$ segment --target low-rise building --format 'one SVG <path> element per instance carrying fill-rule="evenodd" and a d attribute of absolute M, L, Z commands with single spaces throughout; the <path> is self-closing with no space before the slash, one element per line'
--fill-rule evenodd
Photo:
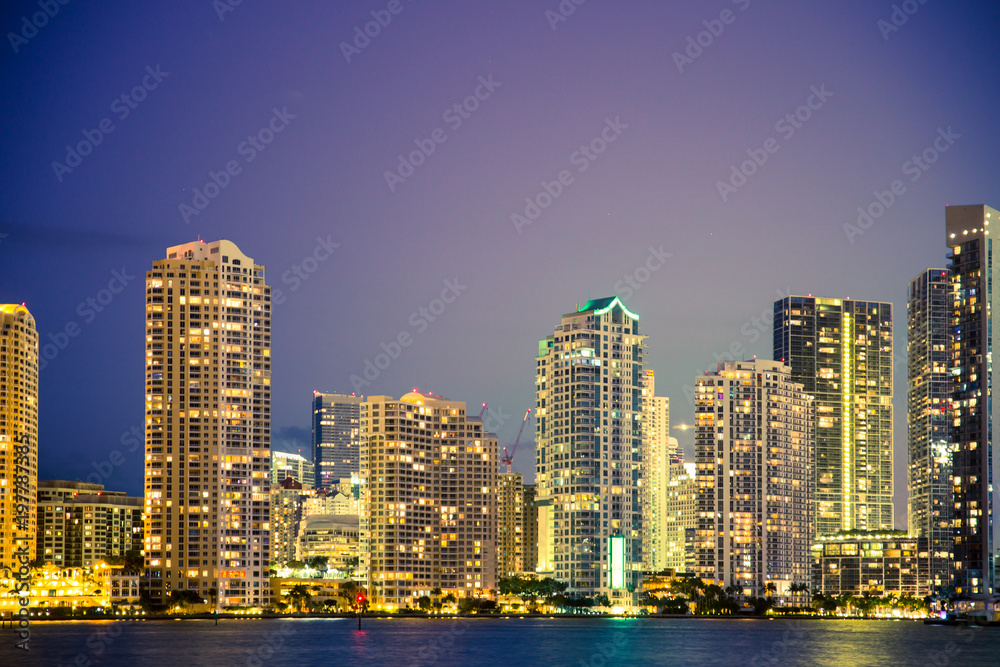
<path fill-rule="evenodd" d="M 910 536 L 897 530 L 859 535 L 825 536 L 817 538 L 812 548 L 813 572 L 813 586 L 815 591 L 827 595 L 862 595 L 868 591 L 881 596 L 893 593 L 900 595 L 908 594 L 920 598 L 932 593 L 929 586 L 931 563 L 928 538 Z"/>
<path fill-rule="evenodd" d="M 305 518 L 301 522 L 296 547 L 296 560 L 307 562 L 316 557 L 327 557 L 327 569 L 343 572 L 351 567 L 348 562 L 358 558 L 359 536 L 359 516 L 353 515 L 316 514 Z"/>

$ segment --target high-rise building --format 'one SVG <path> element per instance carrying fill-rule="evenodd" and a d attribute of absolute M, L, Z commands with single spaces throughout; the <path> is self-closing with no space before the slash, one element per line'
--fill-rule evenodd
<path fill-rule="evenodd" d="M 260 606 L 269 602 L 268 568 L 269 552 L 270 372 L 270 289 L 265 281 L 264 269 L 228 240 L 209 242 L 199 241 L 167 248 L 167 258 L 155 261 L 146 275 L 146 375 L 145 493 L 146 503 L 145 552 L 152 599 L 162 604 L 172 591 L 193 590 L 207 598 L 209 588 L 217 589 L 219 606 Z"/>
<path fill-rule="evenodd" d="M 500 473 L 498 480 L 499 489 L 497 507 L 497 547 L 498 555 L 497 559 L 498 577 L 507 577 L 525 572 L 524 553 L 524 491 L 523 478 L 520 473 Z"/>
<path fill-rule="evenodd" d="M 994 266 L 1000 270 L 1000 252 L 994 253 L 990 224 L 997 226 L 1000 212 L 986 205 L 948 206 L 946 212 L 946 242 L 951 251 L 949 268 L 954 284 L 954 300 L 950 325 L 954 334 L 952 359 L 949 370 L 952 384 L 952 426 L 950 439 L 953 444 L 952 472 L 954 544 L 954 580 L 956 589 L 963 594 L 991 594 L 996 592 L 994 558 L 994 546 L 998 541 L 996 516 L 998 497 L 993 491 L 993 424 L 1000 422 L 1000 401 L 994 403 L 990 395 L 991 387 L 1000 386 L 993 382 L 992 353 L 992 313 L 1000 303 L 993 289 Z"/>
<path fill-rule="evenodd" d="M 102 561 L 125 556 L 130 552 L 141 553 L 143 546 L 143 497 L 129 497 L 125 492 L 107 491 L 102 484 L 67 481 L 39 481 L 37 502 L 38 520 L 37 553 L 44 564 L 50 563 L 60 567 L 92 567 Z"/>
<path fill-rule="evenodd" d="M 647 369 L 641 374 L 642 386 L 642 447 L 640 480 L 642 503 L 642 549 L 645 571 L 660 571 L 667 567 L 667 505 L 672 439 L 669 434 L 669 398 L 655 395 L 655 378 L 653 370 Z"/>
<path fill-rule="evenodd" d="M 910 535 L 927 538 L 930 580 L 926 585 L 930 590 L 950 585 L 954 543 L 951 523 L 952 509 L 951 467 L 952 457 L 950 437 L 952 381 L 949 374 L 952 354 L 952 336 L 950 324 L 954 303 L 953 286 L 947 269 L 928 269 L 908 284 L 907 297 L 907 332 L 908 390 L 907 394 L 908 458 L 908 526 Z"/>
<path fill-rule="evenodd" d="M 272 567 L 279 566 L 296 559 L 296 544 L 300 523 L 304 517 L 304 506 L 309 500 L 314 498 L 316 492 L 310 488 L 306 488 L 292 476 L 284 478 L 280 483 L 270 486 L 270 530 L 271 534 L 270 559 Z"/>
<path fill-rule="evenodd" d="M 371 396 L 362 404 L 361 431 L 362 514 L 360 522 L 361 568 L 368 573 L 372 604 L 395 608 L 416 604 L 416 600 L 437 587 L 458 597 L 479 595 L 496 588 L 497 556 L 496 547 L 499 450 L 497 436 L 484 432 L 482 419 L 466 414 L 466 403 L 413 391 L 397 399 L 387 396 Z"/>
<path fill-rule="evenodd" d="M 893 368 L 892 309 L 891 303 L 803 296 L 789 296 L 774 302 L 774 358 L 791 366 L 791 381 L 803 384 L 804 392 L 815 399 L 815 527 L 817 535 L 831 535 L 843 530 L 880 530 L 893 528 L 892 425 Z"/>
<path fill-rule="evenodd" d="M 607 594 L 613 604 L 632 605 L 642 565 L 641 504 L 638 466 L 641 462 L 642 368 L 645 337 L 639 334 L 639 319 L 616 296 L 589 301 L 575 311 L 563 315 L 553 334 L 540 342 L 536 362 L 536 476 L 539 517 L 539 571 L 568 584 L 569 593 L 588 596 Z"/>
<path fill-rule="evenodd" d="M 270 464 L 271 484 L 279 484 L 287 477 L 293 478 L 307 488 L 313 488 L 315 484 L 315 477 L 314 466 L 312 462 L 297 454 L 278 451 L 272 451 Z"/>
<path fill-rule="evenodd" d="M 533 484 L 523 484 L 522 523 L 524 534 L 523 542 L 524 548 L 524 572 L 529 573 L 536 572 L 538 560 L 539 516 L 536 501 L 537 486 Z"/>
<path fill-rule="evenodd" d="M 703 579 L 741 587 L 745 594 L 763 596 L 768 583 L 773 583 L 779 595 L 787 595 L 792 584 L 810 584 L 812 532 L 811 502 L 813 437 L 812 400 L 790 376 L 790 368 L 778 361 L 720 361 L 717 371 L 697 377 L 695 408 L 696 429 L 695 445 L 699 500 L 697 574 Z"/>
<path fill-rule="evenodd" d="M 934 592 L 927 582 L 931 580 L 928 538 L 902 534 L 902 531 L 886 531 L 882 534 L 875 532 L 863 535 L 819 537 L 812 548 L 813 586 L 817 592 L 830 596 L 851 595 L 860 597 L 869 593 L 879 596 L 894 594 L 898 596 L 907 595 L 922 598 Z"/>
<path fill-rule="evenodd" d="M 698 482 L 694 463 L 682 464 L 672 464 L 668 485 L 666 519 L 666 533 L 665 538 L 666 562 L 662 569 L 672 569 L 676 572 L 694 572 L 697 564 L 696 543 L 696 534 L 698 522 Z"/>
<path fill-rule="evenodd" d="M 312 406 L 312 432 L 313 460 L 317 487 L 330 490 L 343 478 L 348 478 L 360 472 L 360 409 L 365 397 L 350 395 L 321 393 L 315 391 Z"/>
<path fill-rule="evenodd" d="M 30 562 L 36 559 L 36 506 L 38 470 L 38 420 L 39 342 L 34 318 L 24 305 L 2 304 L 0 308 L 0 571 L 7 569 L 17 572 L 25 554 Z M 55 348 L 54 342 L 45 346 Z"/>

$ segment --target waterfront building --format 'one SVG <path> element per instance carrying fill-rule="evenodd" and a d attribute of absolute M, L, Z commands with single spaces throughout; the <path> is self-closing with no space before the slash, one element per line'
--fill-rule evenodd
<path fill-rule="evenodd" d="M 507 577 L 525 572 L 524 515 L 524 493 L 523 476 L 519 473 L 500 473 L 498 480 L 499 489 L 497 507 L 498 526 L 497 531 L 497 554 L 498 577 Z"/>
<path fill-rule="evenodd" d="M 0 518 L 0 569 L 19 570 L 25 554 L 29 562 L 35 561 L 37 528 L 35 506 L 38 472 L 38 403 L 39 381 L 39 341 L 34 318 L 24 305 L 0 304 Z M 51 358 L 59 352 L 54 343 L 47 343 L 44 348 L 53 350 Z"/>
<path fill-rule="evenodd" d="M 349 567 L 349 561 L 359 557 L 359 516 L 353 515 L 314 514 L 305 518 L 300 522 L 296 545 L 296 560 L 306 563 L 316 557 L 327 557 L 327 569 L 344 573 Z"/>
<path fill-rule="evenodd" d="M 642 563 L 640 470 L 642 438 L 642 374 L 645 337 L 639 333 L 639 316 L 627 309 L 617 296 L 592 300 L 562 316 L 552 335 L 540 341 L 536 361 L 536 477 L 539 514 L 539 573 L 568 584 L 568 593 L 590 597 L 606 594 L 614 605 L 633 606 Z"/>
<path fill-rule="evenodd" d="M 951 483 L 952 447 L 950 442 L 952 381 L 949 373 L 952 355 L 952 333 L 950 325 L 955 298 L 948 269 L 927 269 L 907 285 L 907 380 L 908 476 L 908 534 L 927 538 L 930 552 L 929 586 L 942 588 L 950 585 L 954 544 L 952 521 L 953 504 Z"/>
<path fill-rule="evenodd" d="M 146 501 L 145 552 L 150 594 L 154 603 L 165 604 L 173 591 L 194 590 L 207 599 L 209 589 L 217 588 L 219 606 L 260 607 L 268 603 L 270 448 L 270 342 L 271 296 L 263 268 L 228 240 L 209 242 L 199 241 L 167 248 L 167 258 L 155 261 L 146 275 L 146 372 L 145 495 Z"/>
<path fill-rule="evenodd" d="M 655 395 L 655 378 L 653 369 L 646 369 L 640 376 L 642 384 L 642 444 L 640 481 L 642 504 L 642 549 L 645 571 L 659 571 L 668 567 L 667 526 L 667 503 L 672 453 L 669 420 L 669 398 Z"/>
<path fill-rule="evenodd" d="M 814 398 L 815 416 L 815 530 L 817 535 L 829 535 L 844 530 L 893 529 L 892 423 L 893 371 L 892 304 L 884 302 L 805 296 L 788 296 L 774 302 L 773 336 L 774 358 L 791 366 L 791 381 L 802 384 L 804 392 Z"/>
<path fill-rule="evenodd" d="M 359 473 L 360 467 L 360 410 L 364 397 L 353 395 L 325 393 L 314 391 L 312 406 L 312 435 L 313 459 L 317 486 L 327 490 L 331 489 L 343 478 L 348 478 Z"/>
<path fill-rule="evenodd" d="M 791 368 L 780 362 L 765 360 L 719 362 L 717 371 L 697 377 L 695 400 L 695 451 L 698 487 L 697 574 L 702 580 L 741 587 L 746 595 L 764 596 L 769 582 L 775 586 L 779 595 L 786 595 L 793 584 L 809 584 L 810 576 L 812 461 L 814 442 L 811 399 L 791 377 Z"/>
<path fill-rule="evenodd" d="M 484 432 L 482 419 L 466 413 L 466 403 L 412 391 L 398 399 L 388 396 L 370 396 L 362 405 L 361 475 L 362 479 L 361 568 L 367 573 L 372 603 L 391 609 L 416 605 L 416 600 L 436 588 L 459 597 L 486 595 L 497 586 L 497 508 L 499 449 L 496 435 Z"/>
<path fill-rule="evenodd" d="M 880 596 L 891 594 L 910 595 L 921 598 L 933 592 L 928 583 L 930 579 L 930 558 L 927 537 L 913 537 L 898 531 L 887 531 L 883 533 L 875 532 L 865 535 L 819 536 L 812 547 L 813 590 L 829 596 L 849 595 L 860 596 L 869 593 Z"/>
<path fill-rule="evenodd" d="M 984 205 L 946 207 L 946 243 L 951 253 L 949 257 L 954 299 L 950 325 L 954 334 L 952 358 L 950 367 L 952 423 L 949 441 L 953 444 L 952 471 L 954 549 L 954 583 L 958 592 L 968 595 L 988 595 L 997 593 L 995 578 L 995 545 L 1000 544 L 1000 528 L 995 517 L 1000 499 L 993 489 L 994 424 L 1000 422 L 1000 402 L 994 403 L 990 394 L 991 388 L 1000 384 L 993 382 L 992 351 L 992 314 L 1000 304 L 993 289 L 994 265 L 1000 270 L 1000 252 L 994 253 L 990 227 L 997 228 L 1000 211 Z"/>
<path fill-rule="evenodd" d="M 60 568 L 91 568 L 102 562 L 107 563 L 112 559 L 125 557 L 130 552 L 140 554 L 143 548 L 143 497 L 129 497 L 125 492 L 107 491 L 102 484 L 56 480 L 47 480 L 38 482 L 37 505 L 38 528 L 37 541 L 37 553 L 42 563 L 55 565 Z"/>

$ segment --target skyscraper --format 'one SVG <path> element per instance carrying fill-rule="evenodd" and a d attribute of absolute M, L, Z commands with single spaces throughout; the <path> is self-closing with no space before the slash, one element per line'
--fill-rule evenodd
<path fill-rule="evenodd" d="M 146 275 L 146 318 L 145 553 L 152 599 L 163 603 L 172 591 L 193 590 L 207 598 L 209 588 L 217 588 L 219 606 L 260 606 L 268 602 L 270 413 L 270 289 L 265 281 L 264 269 L 228 240 L 209 242 L 198 241 L 168 248 L 166 259 L 156 261 Z"/>
<path fill-rule="evenodd" d="M 569 593 L 590 596 L 606 593 L 614 604 L 631 604 L 633 597 L 628 588 L 636 585 L 642 564 L 641 503 L 637 466 L 640 462 L 642 399 L 641 373 L 645 338 L 639 334 L 639 318 L 616 297 L 592 300 L 562 317 L 553 334 L 540 342 L 536 363 L 536 475 L 539 516 L 539 570 L 569 584 Z"/>
<path fill-rule="evenodd" d="M 842 530 L 876 530 L 893 528 L 892 431 L 892 308 L 890 303 L 803 296 L 789 296 L 774 302 L 774 358 L 791 366 L 791 381 L 802 384 L 804 392 L 815 399 L 815 430 L 816 446 L 814 479 L 816 504 L 815 519 L 817 535 L 830 535 Z"/>
<path fill-rule="evenodd" d="M 536 499 L 537 487 L 533 484 L 523 484 L 522 523 L 524 534 L 523 540 L 524 550 L 524 572 L 531 573 L 536 572 L 538 561 L 539 520 Z"/>
<path fill-rule="evenodd" d="M 391 608 L 416 605 L 417 599 L 437 587 L 458 597 L 481 595 L 497 586 L 497 507 L 499 448 L 496 436 L 484 431 L 482 419 L 466 414 L 466 403 L 414 391 L 397 399 L 387 396 L 370 396 L 362 405 L 361 471 L 363 495 L 360 529 L 361 568 L 368 573 L 371 602 Z"/>
<path fill-rule="evenodd" d="M 908 531 L 910 535 L 928 538 L 930 582 L 922 582 L 929 590 L 950 585 L 950 574 L 954 544 L 951 521 L 952 510 L 950 425 L 952 384 L 949 374 L 952 352 L 950 323 L 954 300 L 951 280 L 947 269 L 928 269 L 908 284 L 907 297 L 907 330 L 908 390 L 907 395 L 908 457 Z"/>
<path fill-rule="evenodd" d="M 994 403 L 990 394 L 994 376 L 992 366 L 992 313 L 1000 303 L 993 288 L 994 267 L 1000 268 L 1000 252 L 994 254 L 990 226 L 997 226 L 1000 212 L 986 205 L 948 206 L 946 212 L 946 242 L 951 251 L 949 268 L 955 286 L 951 325 L 954 336 L 950 373 L 952 384 L 951 400 L 953 457 L 952 464 L 955 587 L 959 592 L 969 594 L 988 594 L 996 592 L 993 550 L 997 540 L 994 516 L 996 509 L 992 473 L 994 424 L 1000 420 L 1000 401 Z"/>
<path fill-rule="evenodd" d="M 642 503 L 642 550 L 645 570 L 660 571 L 667 567 L 667 504 L 672 440 L 669 435 L 669 398 L 655 395 L 655 378 L 653 369 L 646 369 L 642 375 L 642 435 L 641 476 L 640 480 Z"/>
<path fill-rule="evenodd" d="M 677 463 L 671 465 L 671 469 L 667 492 L 665 544 L 666 556 L 665 568 L 671 568 L 678 572 L 694 572 L 697 564 L 696 537 L 698 523 L 698 485 L 695 463 Z"/>
<path fill-rule="evenodd" d="M 764 360 L 719 362 L 717 371 L 698 377 L 696 384 L 695 420 L 696 424 L 695 445 L 698 488 L 697 573 L 702 579 L 741 586 L 745 594 L 762 596 L 769 581 L 775 585 L 778 595 L 787 595 L 791 584 L 808 584 L 811 576 L 812 504 L 811 500 L 813 436 L 812 401 L 790 377 L 790 367 L 779 362 Z"/>
<path fill-rule="evenodd" d="M 499 489 L 497 507 L 497 519 L 498 523 L 497 536 L 498 559 L 497 561 L 498 577 L 508 577 L 525 571 L 524 516 L 524 491 L 523 478 L 520 473 L 500 473 L 498 483 Z"/>
<path fill-rule="evenodd" d="M 291 477 L 298 481 L 306 488 L 315 488 L 315 472 L 313 462 L 297 454 L 279 451 L 271 451 L 270 480 L 272 485 L 280 484 L 286 477 Z"/>
<path fill-rule="evenodd" d="M 312 431 L 313 459 L 317 486 L 329 491 L 342 479 L 358 473 L 360 469 L 360 408 L 364 398 L 360 396 L 314 392 L 312 411 Z"/>
<path fill-rule="evenodd" d="M 34 319 L 25 305 L 1 304 L 0 309 L 0 519 L 0 571 L 6 568 L 16 572 L 22 563 L 18 556 L 27 554 L 29 562 L 36 558 L 36 507 L 38 464 L 38 401 L 39 379 L 39 342 Z M 45 346 L 55 348 L 54 342 Z"/>

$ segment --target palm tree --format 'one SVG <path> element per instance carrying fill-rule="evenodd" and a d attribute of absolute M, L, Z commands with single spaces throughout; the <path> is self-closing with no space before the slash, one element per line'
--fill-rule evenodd
<path fill-rule="evenodd" d="M 765 585 L 764 589 L 766 595 L 772 596 L 776 594 L 777 592 L 776 586 L 774 582 L 769 581 Z"/>
<path fill-rule="evenodd" d="M 309 590 L 308 586 L 301 584 L 296 584 L 286 595 L 293 603 L 298 602 L 298 607 L 301 612 L 312 597 Z"/>

